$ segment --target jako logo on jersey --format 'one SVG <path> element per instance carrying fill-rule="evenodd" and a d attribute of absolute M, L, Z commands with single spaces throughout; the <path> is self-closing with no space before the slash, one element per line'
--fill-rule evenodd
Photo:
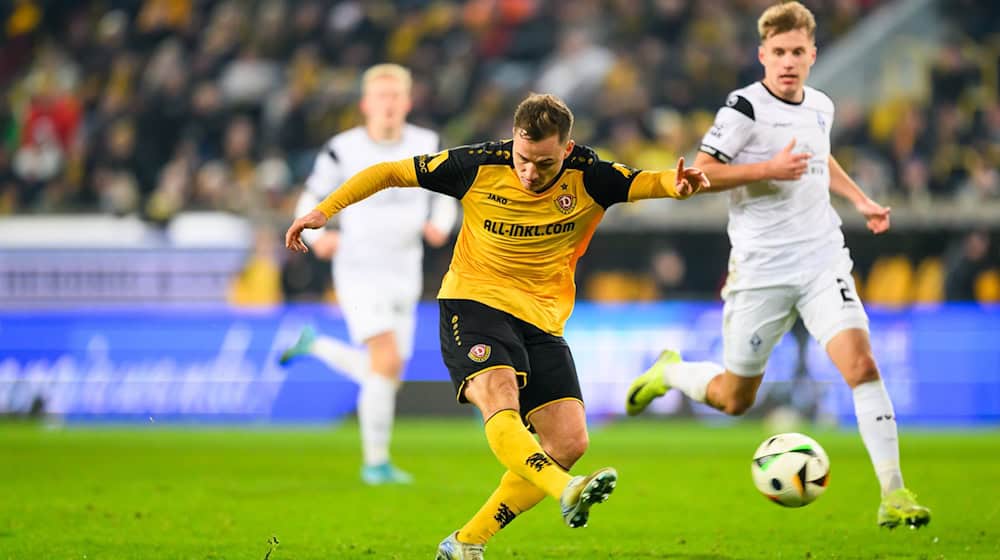
<path fill-rule="evenodd" d="M 564 214 L 570 214 L 575 208 L 577 200 L 575 196 L 571 194 L 560 194 L 554 198 L 555 206 Z"/>
<path fill-rule="evenodd" d="M 476 344 L 468 351 L 468 357 L 473 361 L 479 363 L 485 362 L 491 356 L 491 346 L 484 344 Z"/>
<path fill-rule="evenodd" d="M 449 151 L 444 151 L 432 156 L 422 155 L 418 157 L 418 165 L 420 173 L 433 173 L 442 163 L 448 159 L 449 155 Z M 430 156 L 430 161 L 427 160 Z"/>
<path fill-rule="evenodd" d="M 491 193 L 487 193 L 487 199 L 500 203 L 502 205 L 507 205 L 509 201 L 507 198 Z"/>

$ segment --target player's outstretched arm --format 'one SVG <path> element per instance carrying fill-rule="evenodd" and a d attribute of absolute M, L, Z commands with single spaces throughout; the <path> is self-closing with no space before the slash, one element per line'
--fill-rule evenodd
<path fill-rule="evenodd" d="M 890 228 L 890 208 L 882 206 L 868 197 L 862 190 L 850 177 L 831 154 L 829 158 L 830 188 L 831 192 L 839 195 L 851 202 L 859 213 L 865 217 L 867 228 L 875 234 L 882 234 Z"/>
<path fill-rule="evenodd" d="M 305 253 L 309 251 L 308 247 L 302 239 L 302 232 L 306 229 L 315 229 L 322 228 L 328 222 L 328 217 L 318 210 L 314 210 L 296 219 L 289 228 L 286 233 L 285 242 L 287 248 L 293 251 Z"/>
<path fill-rule="evenodd" d="M 298 252 L 308 252 L 308 248 L 301 238 L 303 230 L 323 227 L 333 214 L 380 191 L 393 186 L 407 187 L 419 186 L 412 158 L 408 158 L 400 161 L 380 163 L 369 167 L 356 174 L 325 198 L 314 210 L 295 220 L 286 233 L 286 248 Z"/>
<path fill-rule="evenodd" d="M 339 244 L 339 232 L 335 229 L 322 228 L 317 230 L 307 229 L 302 231 L 301 239 L 311 248 L 317 258 L 327 260 L 332 258 Z M 315 172 L 307 182 L 307 186 L 300 195 L 296 205 L 294 214 L 296 218 L 304 216 L 313 210 L 322 200 L 308 188 L 309 181 L 320 180 Z"/>
<path fill-rule="evenodd" d="M 758 181 L 781 180 L 798 180 L 805 172 L 812 154 L 808 153 L 792 153 L 797 141 L 794 139 L 769 161 L 750 164 L 727 164 L 704 152 L 699 152 L 696 157 L 694 165 L 703 170 L 711 181 L 711 188 L 702 192 L 720 192 Z"/>
<path fill-rule="evenodd" d="M 656 171 L 639 171 L 629 187 L 627 201 L 632 202 L 639 200 L 659 198 L 671 198 L 684 199 L 710 186 L 709 179 L 703 171 L 695 167 L 685 167 L 683 156 L 678 161 L 675 169 Z M 612 172 L 611 179 L 616 178 L 614 174 L 619 172 Z"/>
<path fill-rule="evenodd" d="M 682 155 L 678 160 L 675 175 L 675 189 L 679 198 L 686 198 L 711 187 L 711 183 L 705 173 L 699 167 L 685 167 L 685 161 Z"/>

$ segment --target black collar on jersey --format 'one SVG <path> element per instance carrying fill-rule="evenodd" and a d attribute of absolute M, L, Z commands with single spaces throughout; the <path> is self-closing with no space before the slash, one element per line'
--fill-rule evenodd
<path fill-rule="evenodd" d="M 596 153 L 590 148 L 581 144 L 575 144 L 574 148 L 568 156 L 563 160 L 562 165 L 559 171 L 548 186 L 540 191 L 530 191 L 536 194 L 542 194 L 553 188 L 561 179 L 567 169 L 571 169 L 586 170 L 591 168 L 599 159 Z"/>
<path fill-rule="evenodd" d="M 566 160 L 563 160 L 562 166 L 557 174 L 545 188 L 539 191 L 531 191 L 529 188 L 529 192 L 530 192 L 536 195 L 542 194 L 550 190 L 557 184 L 567 168 L 566 164 Z"/>
<path fill-rule="evenodd" d="M 789 101 L 775 94 L 766 86 L 762 80 L 758 82 L 771 96 L 780 101 L 786 104 L 793 105 L 800 105 L 804 102 L 805 96 L 805 91 L 803 88 L 803 98 L 799 102 L 795 102 Z"/>

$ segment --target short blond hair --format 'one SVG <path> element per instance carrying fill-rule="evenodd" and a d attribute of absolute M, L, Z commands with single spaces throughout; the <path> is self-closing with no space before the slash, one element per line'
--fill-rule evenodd
<path fill-rule="evenodd" d="M 803 29 L 809 37 L 814 39 L 816 23 L 814 16 L 811 11 L 798 1 L 791 1 L 775 4 L 765 10 L 758 20 L 758 31 L 762 42 L 772 36 L 794 30 Z"/>
<path fill-rule="evenodd" d="M 365 71 L 362 76 L 362 92 L 367 91 L 369 84 L 375 80 L 386 77 L 394 78 L 401 82 L 408 93 L 411 89 L 412 85 L 412 76 L 410 71 L 406 68 L 398 64 L 390 63 L 383 63 L 372 66 Z"/>

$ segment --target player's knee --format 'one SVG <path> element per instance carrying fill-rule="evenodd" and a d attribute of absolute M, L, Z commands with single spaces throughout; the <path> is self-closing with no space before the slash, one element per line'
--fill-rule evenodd
<path fill-rule="evenodd" d="M 760 377 L 753 377 L 741 376 L 729 372 L 713 379 L 709 386 L 708 395 L 709 402 L 716 408 L 728 415 L 737 416 L 742 415 L 750 409 L 754 403 L 756 395 L 760 382 Z"/>
<path fill-rule="evenodd" d="M 378 374 L 395 379 L 399 378 L 404 367 L 404 362 L 401 356 L 395 352 L 383 352 L 372 356 L 372 369 Z"/>
<path fill-rule="evenodd" d="M 850 387 L 855 387 L 861 384 L 879 380 L 880 376 L 877 364 L 872 354 L 867 352 L 859 354 L 852 362 L 847 372 L 843 372 L 846 380 Z"/>
<path fill-rule="evenodd" d="M 557 441 L 551 443 L 551 449 L 548 453 L 564 467 L 568 469 L 585 454 L 589 446 L 589 437 L 585 430 L 561 438 Z"/>
<path fill-rule="evenodd" d="M 584 455 L 589 446 L 589 437 L 585 431 L 566 439 L 565 454 L 567 461 L 574 463 Z"/>
<path fill-rule="evenodd" d="M 380 372 L 397 379 L 401 376 L 402 371 L 404 367 L 404 362 L 398 355 L 387 358 L 383 362 Z"/>
<path fill-rule="evenodd" d="M 755 396 L 751 394 L 752 395 L 734 395 L 726 402 L 722 411 L 728 415 L 737 416 L 743 415 L 751 408 L 755 401 Z"/>
<path fill-rule="evenodd" d="M 508 375 L 501 372 L 489 372 L 468 381 L 464 388 L 464 394 L 467 400 L 478 406 L 486 415 L 486 410 L 499 407 L 504 408 L 511 408 L 511 402 L 515 405 L 518 401 L 518 386 L 516 377 L 512 372 Z"/>

